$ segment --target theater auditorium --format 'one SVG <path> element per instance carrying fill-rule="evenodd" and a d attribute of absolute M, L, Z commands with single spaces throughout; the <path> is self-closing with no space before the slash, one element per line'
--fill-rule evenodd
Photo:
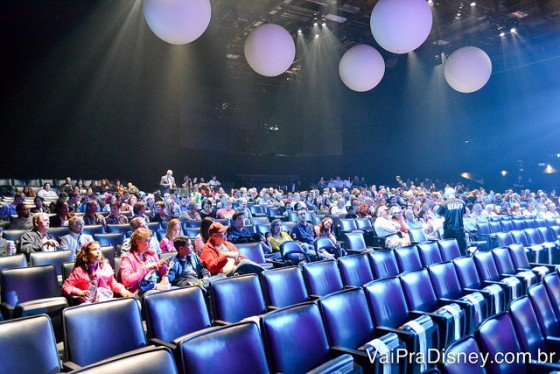
<path fill-rule="evenodd" d="M 7 0 L 0 3 L 0 110 L 2 163 L 0 178 L 0 373 L 269 373 L 499 373 L 552 372 L 560 370 L 557 342 L 560 333 L 560 218 L 559 202 L 560 0 Z"/>

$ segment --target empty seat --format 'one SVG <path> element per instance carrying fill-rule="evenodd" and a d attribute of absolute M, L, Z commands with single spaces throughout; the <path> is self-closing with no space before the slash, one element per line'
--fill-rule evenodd
<path fill-rule="evenodd" d="M 0 259 L 0 271 L 4 269 L 19 268 L 23 268 L 27 267 L 28 264 L 26 258 L 24 254 L 15 254 L 17 255 L 7 256 L 1 256 Z M 1 281 L 1 276 L 0 278 L 0 288 L 2 284 Z"/>
<path fill-rule="evenodd" d="M 524 219 L 520 218 L 516 218 L 512 220 L 513 228 L 515 230 L 524 230 L 526 227 L 527 229 Z"/>
<path fill-rule="evenodd" d="M 67 235 L 71 233 L 70 229 L 66 226 L 61 226 L 63 227 L 54 227 L 50 228 L 47 230 L 48 234 L 50 234 L 57 240 L 63 236 Z"/>
<path fill-rule="evenodd" d="M 179 349 L 181 372 L 188 374 L 223 373 L 269 373 L 264 345 L 257 325 L 253 320 L 219 327 L 211 328 L 190 334 L 181 341 Z"/>
<path fill-rule="evenodd" d="M 544 277 L 543 282 L 548 296 L 556 315 L 560 317 L 560 276 L 557 271 L 549 274 Z"/>
<path fill-rule="evenodd" d="M 0 357 L 2 361 L 0 372 L 5 373 L 58 373 L 62 371 L 54 333 L 49 317 L 44 314 L 6 321 L 0 322 Z"/>
<path fill-rule="evenodd" d="M 303 266 L 303 273 L 308 291 L 311 296 L 323 296 L 336 291 L 341 290 L 344 286 L 335 260 L 325 260 L 316 262 L 308 263 Z"/>
<path fill-rule="evenodd" d="M 429 240 L 427 235 L 423 228 L 409 228 L 408 231 L 409 236 L 412 244 L 416 244 L 424 242 L 426 242 Z"/>
<path fill-rule="evenodd" d="M 505 274 L 502 276 L 499 272 L 491 252 L 481 252 L 474 255 L 474 260 L 478 273 L 485 282 L 498 284 L 506 290 L 506 304 L 509 305 L 509 302 L 517 297 L 523 295 L 526 290 L 525 284 L 518 278 L 513 276 L 509 276 Z"/>
<path fill-rule="evenodd" d="M 441 348 L 439 341 L 438 325 L 432 320 L 432 317 L 428 313 L 416 312 L 411 311 L 408 307 L 401 283 L 398 277 L 391 277 L 370 282 L 364 286 L 364 291 L 367 299 L 374 325 L 382 332 L 398 332 L 400 338 L 405 342 L 408 352 L 420 352 L 428 356 L 429 349 L 436 349 Z M 425 370 L 427 367 L 426 363 L 413 363 L 413 372 L 419 372 Z M 434 315 L 434 318 L 440 318 Z"/>
<path fill-rule="evenodd" d="M 374 279 L 370 264 L 369 255 L 367 254 L 354 255 L 344 256 L 338 259 L 338 263 L 343 283 L 346 286 L 361 287 Z"/>
<path fill-rule="evenodd" d="M 264 268 L 268 268 L 272 267 L 272 263 L 267 263 L 265 259 L 263 246 L 261 242 L 255 242 L 251 243 L 237 243 L 235 244 L 240 253 L 248 259 L 258 264 Z"/>
<path fill-rule="evenodd" d="M 502 232 L 509 232 L 515 229 L 513 225 L 512 220 L 501 220 L 500 223 Z"/>
<path fill-rule="evenodd" d="M 556 271 L 556 267 L 554 266 L 539 264 L 531 264 L 528 259 L 527 255 L 527 251 L 522 244 L 512 244 L 508 246 L 510 252 L 510 256 L 514 264 L 517 269 L 530 269 L 537 274 L 538 274 L 541 279 L 547 274 L 552 271 Z"/>
<path fill-rule="evenodd" d="M 116 253 L 119 247 L 124 243 L 125 237 L 125 233 L 102 233 L 93 235 L 95 240 L 99 242 L 101 247 L 112 246 L 114 249 Z"/>
<path fill-rule="evenodd" d="M 130 224 L 126 223 L 127 224 L 108 224 L 107 227 L 107 232 L 110 233 L 121 233 L 126 235 L 131 229 L 131 228 Z"/>
<path fill-rule="evenodd" d="M 405 271 L 410 271 L 422 268 L 423 266 L 420 256 L 417 248 L 415 244 L 410 246 L 394 248 L 395 257 L 401 273 Z"/>
<path fill-rule="evenodd" d="M 487 374 L 486 370 L 483 365 L 484 362 L 482 354 L 475 339 L 472 335 L 468 335 L 454 342 L 448 346 L 445 352 L 449 357 L 457 358 L 453 360 L 442 360 L 441 365 L 442 372 L 446 374 L 463 374 L 467 373 L 472 374 Z M 469 357 L 472 359 L 459 359 L 459 357 Z"/>
<path fill-rule="evenodd" d="M 105 230 L 103 225 L 87 225 L 83 227 L 83 233 L 86 234 L 94 236 L 94 234 L 100 234 L 105 233 Z"/>
<path fill-rule="evenodd" d="M 496 314 L 506 309 L 506 291 L 498 284 L 487 282 L 481 278 L 477 271 L 476 266 L 472 257 L 461 257 L 453 260 L 453 262 L 461 287 L 466 290 L 479 291 L 486 295 L 488 295 L 487 300 L 489 308 L 488 309 L 489 314 Z"/>
<path fill-rule="evenodd" d="M 16 229 L 12 230 L 4 230 L 3 233 L 3 237 L 4 239 L 13 241 L 17 243 L 25 233 L 29 232 L 31 231 L 26 229 L 18 230 L 14 230 Z"/>
<path fill-rule="evenodd" d="M 369 251 L 373 250 L 369 247 L 367 247 L 364 238 L 363 233 L 358 231 L 350 232 L 344 234 L 345 239 L 348 252 L 351 253 L 360 253 L 364 251 Z"/>
<path fill-rule="evenodd" d="M 426 267 L 432 264 L 443 262 L 443 258 L 442 258 L 438 243 L 434 241 L 428 242 L 418 243 L 417 247 L 420 257 L 423 266 Z"/>
<path fill-rule="evenodd" d="M 338 224 L 337 226 L 339 235 L 357 230 L 358 230 L 358 228 L 354 219 L 348 218 L 339 218 L 338 220 Z"/>
<path fill-rule="evenodd" d="M 143 298 L 143 302 L 146 320 L 148 338 L 152 341 L 160 341 L 170 343 L 176 345 L 188 334 L 211 326 L 210 318 L 204 297 L 202 289 L 198 287 L 186 287 L 160 292 L 153 292 L 144 294 Z M 183 312 L 187 313 L 188 317 L 184 318 L 169 318 L 174 314 Z"/>
<path fill-rule="evenodd" d="M 461 252 L 458 244 L 456 239 L 442 239 L 437 241 L 443 261 L 451 261 L 456 258 L 461 257 Z"/>
<path fill-rule="evenodd" d="M 354 361 L 351 355 L 345 354 L 336 357 L 332 355 L 318 305 L 313 302 L 306 302 L 274 311 L 262 317 L 262 331 L 269 360 L 269 365 L 271 372 L 280 373 L 296 373 L 307 372 L 315 369 L 319 372 L 329 372 L 346 373 L 354 371 Z"/>
<path fill-rule="evenodd" d="M 269 270 L 262 273 L 263 282 L 267 299 L 267 303 L 270 307 L 279 308 L 307 301 L 309 297 L 302 273 L 301 268 L 297 266 Z"/>
<path fill-rule="evenodd" d="M 395 276 L 400 273 L 396 258 L 393 249 L 386 249 L 384 250 L 374 251 L 369 254 L 371 268 L 375 279 L 380 279 Z"/>
<path fill-rule="evenodd" d="M 532 245 L 529 240 L 524 230 L 515 230 L 510 232 L 513 238 L 513 243 L 521 243 L 528 251 L 528 255 L 529 259 L 533 262 L 544 263 L 548 263 L 548 253 L 542 245 Z"/>
<path fill-rule="evenodd" d="M 43 252 L 30 252 L 30 266 L 50 265 L 54 265 L 56 271 L 59 283 L 61 283 L 62 277 L 62 266 L 64 262 L 71 262 L 75 260 L 74 252 L 70 250 L 63 250 L 65 251 Z"/>
<path fill-rule="evenodd" d="M 500 233 L 496 234 L 496 240 L 497 246 L 504 247 L 515 243 L 515 240 L 509 231 L 505 233 Z"/>
<path fill-rule="evenodd" d="M 228 323 L 237 322 L 247 317 L 263 314 L 267 311 L 266 305 L 257 274 L 249 274 L 241 276 L 233 277 L 222 279 L 215 281 L 210 284 L 210 299 L 215 323 L 223 324 Z"/>
<path fill-rule="evenodd" d="M 508 275 L 515 276 L 519 279 L 523 281 L 526 289 L 540 280 L 530 269 L 516 269 L 516 268 L 511 258 L 508 248 L 499 247 L 492 250 L 491 252 L 493 256 L 498 272 L 502 275 Z"/>
<path fill-rule="evenodd" d="M 472 306 L 468 303 L 460 300 L 446 300 L 438 299 L 430 279 L 427 269 L 422 269 L 403 273 L 399 276 L 406 296 L 408 306 L 412 310 L 417 310 L 435 314 L 444 318 L 438 319 L 438 325 L 440 332 L 440 339 L 444 339 L 444 347 L 468 333 L 469 326 L 474 326 Z"/>
<path fill-rule="evenodd" d="M 401 372 L 406 372 L 406 361 L 389 360 L 386 366 L 381 358 L 373 362 L 369 358 L 384 355 L 396 355 L 398 350 L 407 348 L 399 338 L 399 334 L 393 332 L 384 334 L 375 329 L 363 289 L 359 288 L 353 288 L 332 293 L 321 298 L 319 303 L 330 346 L 343 348 L 342 352 L 349 353 L 353 356 L 355 361 L 367 372 L 382 372 L 381 368 L 398 372 L 400 363 Z M 389 350 L 384 350 L 385 346 Z"/>
<path fill-rule="evenodd" d="M 88 365 L 108 358 L 146 346 L 147 342 L 142 323 L 142 319 L 138 301 L 132 298 L 124 298 L 92 304 L 84 304 L 65 309 L 63 313 L 64 329 L 64 342 L 66 361 L 65 365 L 72 367 Z M 107 321 L 111 321 L 110 329 L 107 325 Z M 100 328 L 100 326 L 107 326 L 107 328 Z"/>
<path fill-rule="evenodd" d="M 313 243 L 315 251 L 318 253 L 324 250 L 333 255 L 337 258 L 340 258 L 342 254 L 339 252 L 341 252 L 338 246 L 333 243 L 333 241 L 327 237 L 319 237 L 315 239 Z"/>
<path fill-rule="evenodd" d="M 535 312 L 541 329 L 545 337 L 553 337 L 560 338 L 560 322 L 554 308 L 553 303 L 546 290 L 544 284 L 539 283 L 529 288 L 528 294 Z"/>

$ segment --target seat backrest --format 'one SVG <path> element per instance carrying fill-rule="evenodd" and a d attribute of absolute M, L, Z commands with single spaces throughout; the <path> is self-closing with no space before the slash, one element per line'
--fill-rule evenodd
<path fill-rule="evenodd" d="M 258 225 L 265 224 L 265 225 L 270 223 L 268 218 L 263 216 L 259 216 L 261 217 L 252 217 L 252 222 L 254 225 Z"/>
<path fill-rule="evenodd" d="M 266 305 L 259 280 L 257 274 L 247 274 L 247 275 L 232 277 L 215 281 L 210 284 L 210 297 L 211 303 L 214 313 L 213 315 L 215 319 L 229 322 L 237 322 L 247 317 L 258 315 L 266 311 Z"/>
<path fill-rule="evenodd" d="M 399 275 L 406 298 L 408 307 L 412 310 L 433 311 L 437 308 L 437 297 L 433 288 L 427 269 L 418 270 L 406 272 Z"/>
<path fill-rule="evenodd" d="M 538 351 L 546 352 L 546 347 L 545 340 L 538 322 L 537 316 L 528 296 L 522 296 L 517 298 L 510 303 L 510 312 L 515 331 L 519 340 L 521 348 L 526 352 L 530 352 L 533 357 L 538 357 Z"/>
<path fill-rule="evenodd" d="M 459 280 L 462 288 L 468 288 L 479 289 L 483 286 L 474 261 L 472 257 L 465 256 L 452 260 Z"/>
<path fill-rule="evenodd" d="M 117 232 L 118 233 L 106 233 L 94 234 L 94 239 L 100 243 L 100 246 L 104 247 L 108 246 L 112 246 L 115 250 L 116 251 L 118 246 L 123 244 L 126 237 L 125 233 L 121 233 Z"/>
<path fill-rule="evenodd" d="M 447 347 L 445 351 L 450 357 L 458 358 L 461 357 L 471 357 L 472 359 L 443 360 L 441 364 L 443 373 L 450 374 L 463 374 L 467 373 L 472 374 L 485 374 L 487 373 L 483 366 L 482 355 L 474 336 L 468 335 L 454 342 Z"/>
<path fill-rule="evenodd" d="M 353 232 L 349 232 L 344 234 L 348 248 L 349 249 L 355 251 L 359 251 L 363 250 L 367 248 L 366 245 L 363 235 L 363 234 L 364 233 L 355 231 Z"/>
<path fill-rule="evenodd" d="M 314 240 L 313 244 L 316 251 L 317 250 L 326 249 L 329 253 L 333 253 L 333 250 L 337 250 L 333 242 L 327 237 L 319 237 Z"/>
<path fill-rule="evenodd" d="M 67 361 L 71 361 L 79 365 L 84 366 L 126 352 L 145 346 L 147 342 L 143 327 L 139 303 L 134 298 L 125 298 L 91 304 L 83 304 L 78 306 L 66 308 L 63 312 L 64 338 L 64 344 Z M 105 329 L 99 327 L 107 325 L 107 321 L 111 321 L 111 327 Z"/>
<path fill-rule="evenodd" d="M 266 271 L 262 273 L 263 281 L 267 299 L 267 305 L 278 307 L 283 307 L 307 301 L 309 296 L 304 280 L 301 268 L 296 266 L 275 269 Z"/>
<path fill-rule="evenodd" d="M 310 295 L 323 296 L 336 291 L 343 289 L 344 286 L 335 260 L 324 260 L 322 261 L 308 263 L 303 266 L 303 273 L 307 288 Z"/>
<path fill-rule="evenodd" d="M 338 264 L 343 283 L 346 286 L 362 287 L 366 283 L 370 282 L 374 279 L 370 264 L 369 255 L 367 254 L 360 254 L 356 255 L 352 255 L 340 257 L 338 260 Z"/>
<path fill-rule="evenodd" d="M 91 235 L 105 233 L 105 231 L 103 225 L 85 225 L 83 228 L 83 233 L 86 234 Z"/>
<path fill-rule="evenodd" d="M 160 222 L 156 222 L 158 221 L 154 222 L 151 222 L 147 223 L 148 227 L 151 231 L 155 233 L 157 230 L 161 228 L 161 226 Z M 229 224 L 229 220 L 228 219 L 228 223 L 224 223 L 222 224 L 227 225 Z"/>
<path fill-rule="evenodd" d="M 502 227 L 500 222 L 498 221 L 490 221 L 488 222 L 489 228 L 491 233 L 497 233 L 502 232 Z"/>
<path fill-rule="evenodd" d="M 545 242 L 551 242 L 551 243 L 555 241 L 555 237 L 553 230 L 548 227 L 538 227 L 537 231 L 538 230 L 541 237 Z"/>
<path fill-rule="evenodd" d="M 525 218 L 524 220 L 526 229 L 530 228 L 534 228 L 538 227 L 535 221 L 535 219 L 531 218 Z"/>
<path fill-rule="evenodd" d="M 500 221 L 502 232 L 509 232 L 513 230 L 514 230 L 512 220 L 502 220 Z"/>
<path fill-rule="evenodd" d="M 12 230 L 4 230 L 3 233 L 3 238 L 7 240 L 12 240 L 10 241 L 18 242 L 23 234 L 24 234 L 31 231 L 27 229 L 21 229 L 17 230 L 16 229 Z"/>
<path fill-rule="evenodd" d="M 47 232 L 53 236 L 56 240 L 59 240 L 60 237 L 67 235 L 71 233 L 70 229 L 66 226 L 61 226 L 63 227 L 55 227 L 49 228 Z"/>
<path fill-rule="evenodd" d="M 491 233 L 490 230 L 489 223 L 487 222 L 476 222 L 477 234 L 480 235 L 488 235 Z"/>
<path fill-rule="evenodd" d="M 109 224 L 108 223 L 107 228 L 108 233 L 122 233 L 126 235 L 127 232 L 131 230 L 131 228 L 129 224 Z"/>
<path fill-rule="evenodd" d="M 24 268 L 3 269 L 0 273 L 2 287 L 1 292 L 1 301 L 15 307 L 18 303 L 34 300 L 61 296 L 61 291 L 58 283 L 56 270 L 53 265 L 45 265 L 41 266 L 35 266 Z"/>
<path fill-rule="evenodd" d="M 549 299 L 559 321 L 560 321 L 560 276 L 557 271 L 544 276 L 543 281 L 546 290 L 549 297 Z"/>
<path fill-rule="evenodd" d="M 357 225 L 355 220 L 350 218 L 339 218 L 338 220 L 340 227 L 340 232 L 350 232 L 358 229 Z"/>
<path fill-rule="evenodd" d="M 395 256 L 401 273 L 406 271 L 410 271 L 422 268 L 423 266 L 416 245 L 410 245 L 412 246 L 400 247 L 394 249 Z"/>
<path fill-rule="evenodd" d="M 534 220 L 537 228 L 543 227 L 547 227 L 547 223 L 546 219 L 541 218 L 537 218 Z"/>
<path fill-rule="evenodd" d="M 264 251 L 261 242 L 254 242 L 252 243 L 237 243 L 235 244 L 240 253 L 248 259 L 253 261 L 258 264 L 262 264 L 265 263 Z"/>
<path fill-rule="evenodd" d="M 189 335 L 180 342 L 179 349 L 181 372 L 188 373 L 269 373 L 264 345 L 257 325 L 253 320 L 219 327 L 206 329 Z"/>
<path fill-rule="evenodd" d="M 474 256 L 474 260 L 476 267 L 481 279 L 485 280 L 489 280 L 496 281 L 500 280 L 500 275 L 496 266 L 493 256 L 491 252 L 479 252 Z"/>
<path fill-rule="evenodd" d="M 408 229 L 408 232 L 411 242 L 415 243 L 419 243 L 428 241 L 428 238 L 424 229 L 420 227 L 421 228 L 412 228 Z"/>
<path fill-rule="evenodd" d="M 62 264 L 62 281 L 64 282 L 69 277 L 72 272 L 74 268 L 75 262 L 66 262 Z"/>
<path fill-rule="evenodd" d="M 288 232 L 286 233 L 290 233 L 291 232 L 293 227 L 297 225 L 297 222 L 293 221 L 283 221 L 281 222 L 282 228 L 282 230 Z"/>
<path fill-rule="evenodd" d="M 428 270 L 435 293 L 438 298 L 459 299 L 462 295 L 462 288 L 454 266 L 452 262 L 443 262 L 441 263 L 433 264 L 428 267 Z"/>
<path fill-rule="evenodd" d="M 500 313 L 483 321 L 476 333 L 477 340 L 482 353 L 494 358 L 499 357 L 505 352 L 511 352 L 514 354 L 521 352 L 521 348 L 518 341 L 509 313 Z M 488 360 L 486 369 L 490 372 L 495 373 L 525 373 L 525 364 L 518 360 L 511 360 L 512 362 L 504 360 Z"/>
<path fill-rule="evenodd" d="M 363 289 L 359 288 L 353 288 L 332 293 L 320 299 L 319 303 L 323 319 L 330 345 L 343 347 L 351 349 L 356 349 L 372 339 L 374 335 L 374 327 L 365 295 Z"/>
<path fill-rule="evenodd" d="M 374 251 L 369 254 L 370 263 L 375 280 L 376 279 L 381 279 L 398 275 L 400 272 L 395 255 L 393 249 L 386 249 L 384 250 Z"/>
<path fill-rule="evenodd" d="M 417 244 L 418 251 L 420 256 L 420 258 L 424 267 L 431 265 L 431 264 L 443 262 L 443 259 L 437 242 L 433 241 L 429 242 L 425 242 Z"/>
<path fill-rule="evenodd" d="M 529 243 L 529 244 L 534 245 L 542 244 L 545 240 L 541 237 L 540 232 L 537 228 L 528 228 L 524 230 L 525 232 L 526 237 Z"/>
<path fill-rule="evenodd" d="M 2 359 L 2 367 L 1 371 L 4 373 L 56 373 L 61 372 L 61 366 L 56 343 L 55 336 L 50 318 L 46 315 L 42 314 L 0 322 L 0 356 Z"/>
<path fill-rule="evenodd" d="M 497 245 L 503 247 L 515 243 L 514 239 L 510 232 L 505 232 L 507 233 L 497 233 L 496 235 Z"/>
<path fill-rule="evenodd" d="M 210 318 L 202 290 L 198 287 L 186 287 L 160 292 L 147 293 L 143 297 L 143 303 L 145 312 L 148 336 L 150 338 L 156 338 L 167 342 L 171 342 L 175 339 L 198 330 L 211 326 Z M 187 314 L 184 317 L 170 318 L 173 314 L 182 311 Z"/>
<path fill-rule="evenodd" d="M 369 231 L 373 230 L 373 226 L 371 220 L 368 218 L 356 218 L 355 220 L 357 229 L 360 230 L 365 231 Z"/>
<path fill-rule="evenodd" d="M 329 351 L 329 345 L 318 305 L 313 302 L 307 302 L 274 311 L 269 313 L 262 318 L 262 331 L 267 349 L 269 360 L 269 365 L 271 372 L 285 373 L 306 372 L 330 360 Z M 297 333 L 298 344 L 294 344 L 294 337 Z"/>
<path fill-rule="evenodd" d="M 545 287 L 541 282 L 529 287 L 527 292 L 537 316 L 538 321 L 544 336 L 552 336 L 556 337 L 560 336 L 560 323 L 548 294 Z"/>
<path fill-rule="evenodd" d="M 0 257 L 0 271 L 4 269 L 17 268 L 24 268 L 28 266 L 26 258 L 24 254 L 15 254 L 17 255 L 8 256 L 4 256 Z M 1 287 L 1 282 L 0 285 Z"/>
<path fill-rule="evenodd" d="M 188 236 L 189 238 L 194 239 L 200 232 L 200 228 L 198 227 L 187 227 L 185 228 L 184 229 L 184 234 Z"/>
<path fill-rule="evenodd" d="M 308 255 L 303 250 L 297 242 L 293 241 L 284 241 L 280 246 L 280 252 L 283 260 L 288 261 L 295 256 L 301 256 L 306 259 L 307 262 L 310 262 Z"/>
<path fill-rule="evenodd" d="M 70 250 L 63 250 L 65 251 L 43 252 L 30 252 L 30 266 L 50 265 L 54 265 L 57 275 L 62 275 L 62 264 L 65 262 L 70 262 L 75 260 L 74 252 Z"/>
<path fill-rule="evenodd" d="M 530 244 L 525 234 L 524 230 L 514 230 L 509 233 L 512 235 L 514 244 L 515 243 L 520 243 L 526 246 L 530 245 Z"/>
<path fill-rule="evenodd" d="M 256 225 L 257 232 L 258 232 L 261 234 L 266 235 L 271 232 L 271 227 L 270 223 L 260 223 Z"/>
<path fill-rule="evenodd" d="M 174 374 L 178 372 L 173 355 L 169 348 L 161 346 L 158 347 L 150 346 L 139 350 L 97 363 L 92 364 L 74 371 L 73 373 L 91 374 L 100 373 L 115 373 L 132 372 L 141 368 L 143 373 L 167 373 Z"/>
<path fill-rule="evenodd" d="M 401 283 L 398 277 L 389 277 L 383 279 L 377 280 L 367 283 L 364 287 L 365 294 L 367 299 L 374 325 L 398 328 L 404 323 L 409 320 L 409 310 Z"/>
<path fill-rule="evenodd" d="M 437 242 L 439 247 L 442 258 L 445 261 L 451 261 L 461 256 L 460 248 L 456 239 L 442 239 Z"/>
<path fill-rule="evenodd" d="M 499 273 L 502 274 L 516 274 L 517 272 L 516 268 L 511 258 L 509 249 L 506 247 L 499 247 L 492 250 L 491 252 L 494 258 L 495 263 Z"/>
<path fill-rule="evenodd" d="M 526 251 L 522 244 L 518 243 L 513 243 L 508 246 L 510 253 L 511 258 L 516 268 L 530 269 L 530 264 L 527 255 Z"/>
<path fill-rule="evenodd" d="M 525 221 L 522 219 L 513 219 L 512 222 L 514 231 L 515 230 L 523 230 L 526 228 Z"/>

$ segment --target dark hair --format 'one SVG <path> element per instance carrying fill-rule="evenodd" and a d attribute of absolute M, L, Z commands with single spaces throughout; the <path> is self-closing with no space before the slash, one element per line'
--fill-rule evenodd
<path fill-rule="evenodd" d="M 133 207 L 133 212 L 135 215 L 139 214 L 139 213 L 143 206 L 144 207 L 145 207 L 145 203 L 143 202 L 137 202 Z"/>
<path fill-rule="evenodd" d="M 214 222 L 214 220 L 210 217 L 206 217 L 201 221 L 200 232 L 201 236 L 206 243 L 207 239 L 208 241 L 209 235 L 208 231 L 210 227 Z"/>
<path fill-rule="evenodd" d="M 182 247 L 186 245 L 190 239 L 189 237 L 185 236 L 179 236 L 174 239 L 173 244 L 176 250 L 178 251 L 180 247 Z"/>
<path fill-rule="evenodd" d="M 239 216 L 243 216 L 244 214 L 244 212 L 241 212 L 237 211 L 233 214 L 232 219 L 234 222 Z"/>

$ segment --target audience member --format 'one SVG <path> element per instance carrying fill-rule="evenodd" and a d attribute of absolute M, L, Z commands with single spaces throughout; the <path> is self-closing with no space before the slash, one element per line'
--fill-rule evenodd
<path fill-rule="evenodd" d="M 217 218 L 222 219 L 226 219 L 224 218 L 230 219 L 232 218 L 236 211 L 233 209 L 233 205 L 231 201 L 232 200 L 227 199 L 224 203 L 224 207 L 222 208 L 217 210 L 216 214 Z"/>
<path fill-rule="evenodd" d="M 217 218 L 216 213 L 212 208 L 212 202 L 208 199 L 204 199 L 202 202 L 202 210 L 200 213 L 201 218 L 203 219 L 207 217 L 213 218 Z"/>
<path fill-rule="evenodd" d="M 34 200 L 35 207 L 31 209 L 31 213 L 50 213 L 50 209 L 46 206 L 45 206 L 44 202 L 45 202 L 43 198 L 39 196 L 35 196 Z"/>
<path fill-rule="evenodd" d="M 142 228 L 149 229 L 147 223 L 144 218 L 140 217 L 134 217 L 130 222 L 132 232 L 135 232 L 138 228 Z M 150 250 L 154 252 L 159 254 L 161 253 L 161 249 L 158 241 L 156 235 L 152 235 L 150 239 Z M 126 238 L 121 247 L 121 252 L 126 252 L 130 250 L 132 244 L 130 238 Z"/>
<path fill-rule="evenodd" d="M 167 259 L 160 260 L 156 252 L 152 251 L 150 247 L 152 237 L 152 233 L 148 228 L 140 227 L 133 232 L 130 242 L 130 251 L 123 254 L 120 272 L 123 285 L 131 292 L 141 294 L 155 287 L 155 286 L 167 272 Z"/>
<path fill-rule="evenodd" d="M 30 215 L 30 210 L 28 206 L 23 203 L 17 205 L 16 209 L 17 217 L 12 217 L 10 224 L 8 227 L 9 230 L 31 230 L 33 227 L 33 221 Z"/>
<path fill-rule="evenodd" d="M 202 219 L 200 227 L 200 231 L 196 236 L 194 241 L 196 253 L 200 256 L 203 247 L 206 243 L 208 241 L 209 235 L 208 231 L 210 226 L 214 223 L 214 219 L 210 217 L 207 217 Z"/>
<path fill-rule="evenodd" d="M 25 195 L 19 192 L 14 195 L 14 198 L 12 202 L 3 206 L 0 210 L 0 216 L 8 216 L 17 215 L 16 207 L 20 204 L 24 203 L 25 199 Z"/>
<path fill-rule="evenodd" d="M 154 216 L 152 220 L 154 222 L 160 222 L 168 221 L 170 217 L 166 214 L 165 203 L 162 201 L 157 201 L 154 206 Z"/>
<path fill-rule="evenodd" d="M 69 212 L 69 207 L 67 202 L 60 200 L 58 200 L 54 208 L 55 215 L 50 217 L 50 227 L 59 227 L 68 226 L 68 220 L 75 214 Z"/>
<path fill-rule="evenodd" d="M 68 223 L 68 227 L 72 233 L 62 236 L 60 239 L 60 245 L 61 249 L 66 250 L 71 250 L 75 254 L 86 244 L 94 241 L 94 238 L 90 235 L 83 233 L 84 225 L 84 220 L 79 216 L 74 216 L 69 219 Z"/>
<path fill-rule="evenodd" d="M 174 286 L 183 287 L 196 285 L 201 286 L 204 290 L 208 286 L 207 281 L 211 276 L 210 271 L 206 268 L 204 264 L 195 253 L 191 239 L 185 236 L 178 236 L 173 240 L 174 247 L 178 254 L 172 259 L 173 266 L 170 266 L 169 271 L 167 275 L 169 283 Z"/>
<path fill-rule="evenodd" d="M 298 215 L 298 220 L 296 224 L 292 228 L 290 234 L 293 240 L 299 243 L 303 251 L 312 259 L 316 259 L 323 258 L 327 259 L 333 257 L 325 252 L 317 254 L 317 253 L 314 249 L 313 242 L 315 237 L 311 227 L 306 220 L 306 210 L 303 208 L 301 208 L 297 211 Z M 296 259 L 291 259 L 295 262 Z"/>
<path fill-rule="evenodd" d="M 43 188 L 37 192 L 37 196 L 39 196 L 46 200 L 47 199 L 54 199 L 58 198 L 58 196 L 57 192 L 51 189 L 51 184 L 47 182 L 43 184 Z"/>
<path fill-rule="evenodd" d="M 388 219 L 388 208 L 385 206 L 380 206 L 377 210 L 377 218 L 374 223 L 374 228 L 377 236 L 381 238 L 385 238 L 385 245 L 392 248 L 401 246 L 405 246 L 410 244 L 408 237 L 404 238 L 400 236 L 400 226 L 398 223 Z"/>
<path fill-rule="evenodd" d="M 33 216 L 33 230 L 22 235 L 19 244 L 18 253 L 24 253 L 28 262 L 30 259 L 30 253 L 34 252 L 51 251 L 56 251 L 59 244 L 50 233 L 46 232 L 49 228 L 49 218 L 47 214 L 43 213 L 38 213 Z"/>
<path fill-rule="evenodd" d="M 99 208 L 99 203 L 95 200 L 90 200 L 87 204 L 86 211 L 83 218 L 85 225 L 101 225 L 106 230 L 107 230 L 105 218 L 98 212 Z"/>
<path fill-rule="evenodd" d="M 314 227 L 315 238 L 323 238 L 321 237 L 327 238 L 331 241 L 333 246 L 336 250 L 335 252 L 330 254 L 338 258 L 344 253 L 340 245 L 337 241 L 336 235 L 332 232 L 332 228 L 333 222 L 331 217 L 325 217 L 319 224 Z"/>
<path fill-rule="evenodd" d="M 160 241 L 159 245 L 162 252 L 171 252 L 175 251 L 174 240 L 177 237 L 181 234 L 181 222 L 177 219 L 171 219 L 168 224 L 166 231 L 165 237 Z"/>
<path fill-rule="evenodd" d="M 118 283 L 115 279 L 113 270 L 108 262 L 106 262 L 100 249 L 99 242 L 93 241 L 84 245 L 79 251 L 77 255 L 73 271 L 63 284 L 61 289 L 66 296 L 80 296 L 80 303 L 87 302 L 95 302 L 113 299 L 113 293 L 117 293 L 123 297 L 134 297 L 134 294 L 128 291 L 122 284 Z"/>
<path fill-rule="evenodd" d="M 111 203 L 110 204 L 110 213 L 105 219 L 106 223 L 111 225 L 116 224 L 125 224 L 129 223 L 129 221 L 127 217 L 119 212 L 120 208 L 120 204 L 116 201 L 115 201 Z"/>
<path fill-rule="evenodd" d="M 187 206 L 187 209 L 181 213 L 180 218 L 182 220 L 198 220 L 198 221 L 202 220 L 201 214 L 199 213 L 198 213 L 196 205 L 194 202 L 190 201 Z"/>

